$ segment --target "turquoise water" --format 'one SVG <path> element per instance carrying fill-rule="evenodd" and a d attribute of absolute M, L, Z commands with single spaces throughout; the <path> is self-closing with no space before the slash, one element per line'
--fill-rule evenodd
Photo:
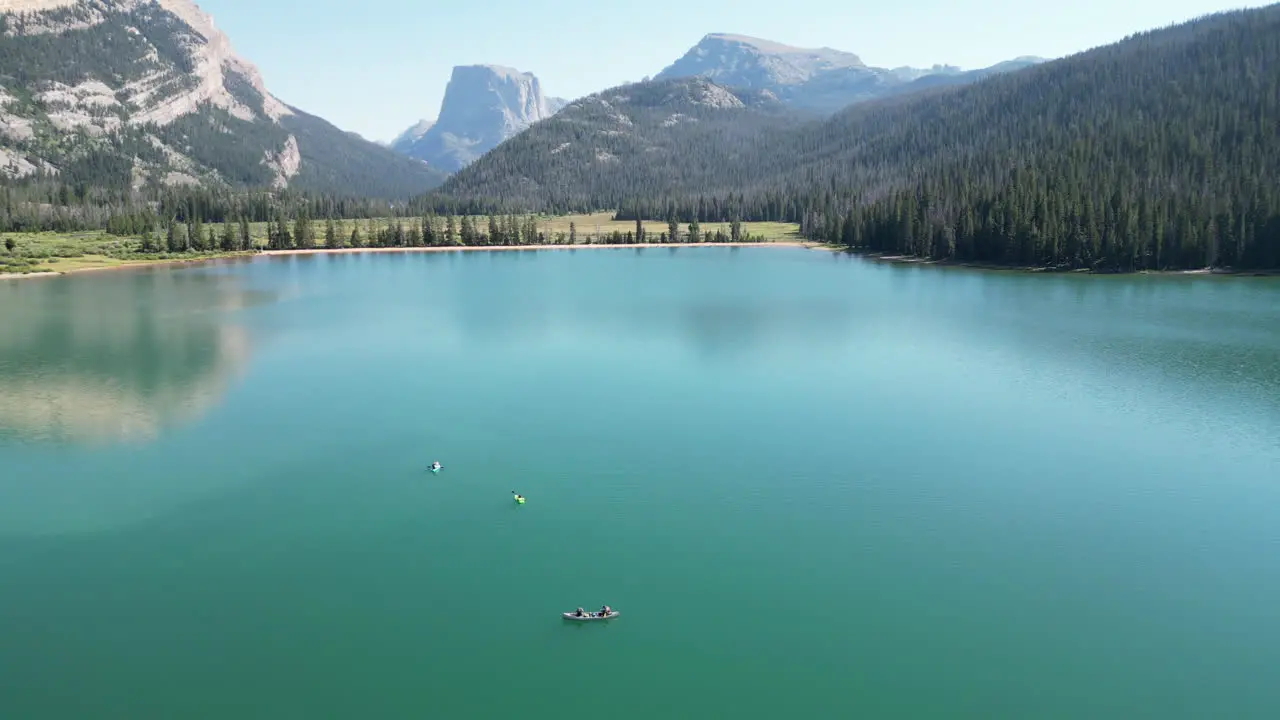
<path fill-rule="evenodd" d="M 1035 276 L 875 264 L 837 254 L 788 247 L 320 255 L 0 283 L 0 716 L 7 718 L 650 718 L 654 717 L 1275 718 L 1280 707 L 1280 283 L 1259 278 Z M 567 624 L 558 613 L 608 603 L 623 613 L 608 623 Z"/>

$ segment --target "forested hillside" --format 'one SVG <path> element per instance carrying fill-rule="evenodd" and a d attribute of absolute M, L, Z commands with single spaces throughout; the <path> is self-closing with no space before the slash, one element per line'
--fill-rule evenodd
<path fill-rule="evenodd" d="M 648 150 L 664 141 L 648 124 L 634 132 L 647 140 L 628 153 L 630 126 L 585 121 L 540 123 L 448 181 L 432 201 L 440 208 L 470 205 L 565 211 L 611 207 L 651 217 L 801 221 L 808 236 L 874 250 L 957 260 L 1122 270 L 1226 265 L 1241 268 L 1280 267 L 1280 4 L 1261 9 L 1218 14 L 1175 27 L 1135 35 L 1119 43 L 966 86 L 854 106 L 826 122 L 790 126 L 744 121 L 744 131 L 682 134 L 667 153 Z M 606 143 L 613 160 L 584 164 L 583 155 Z M 610 91 L 622 98 L 649 84 Z"/>
<path fill-rule="evenodd" d="M 701 77 L 639 83 L 608 90 L 573 102 L 554 115 L 510 139 L 446 181 L 442 193 L 478 208 L 534 207 L 555 212 L 615 207 L 634 198 L 655 198 L 668 189 L 736 188 L 749 186 L 759 178 L 748 167 L 768 138 L 806 121 L 806 116 L 788 109 L 766 92 L 727 89 Z"/>

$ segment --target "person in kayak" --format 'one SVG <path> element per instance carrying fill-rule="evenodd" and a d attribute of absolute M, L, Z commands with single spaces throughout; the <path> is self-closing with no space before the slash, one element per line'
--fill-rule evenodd
<path fill-rule="evenodd" d="M 434 470 L 438 470 L 442 467 L 440 463 L 437 461 L 432 463 L 431 468 L 434 472 Z"/>

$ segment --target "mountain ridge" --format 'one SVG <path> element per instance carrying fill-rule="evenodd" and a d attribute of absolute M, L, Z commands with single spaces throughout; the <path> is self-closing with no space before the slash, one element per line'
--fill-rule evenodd
<path fill-rule="evenodd" d="M 0 174 L 12 181 L 47 176 L 63 176 L 106 186 L 128 188 L 201 184 L 284 188 L 295 184 L 324 190 L 363 191 L 359 185 L 344 178 L 339 162 L 326 162 L 326 154 L 380 167 L 384 178 L 374 191 L 404 196 L 431 188 L 444 176 L 292 108 L 268 91 L 255 65 L 238 55 L 211 17 L 190 0 L 3 0 L 0 6 Z M 307 167 L 317 161 L 329 166 L 311 174 Z M 380 173 L 356 169 L 360 177 L 375 177 Z M 318 177 L 328 178 L 319 186 L 310 184 Z"/>
<path fill-rule="evenodd" d="M 652 78 L 656 81 L 687 77 L 707 77 L 719 86 L 768 91 L 784 103 L 809 112 L 831 113 L 856 102 L 915 91 L 939 85 L 965 84 L 999 72 L 1010 71 L 1043 61 L 1039 58 L 1024 55 L 990 67 L 966 71 L 957 67 L 938 65 L 925 69 L 904 67 L 889 69 L 867 67 L 857 54 L 832 48 L 803 48 L 752 36 L 730 33 L 709 33 L 683 55 Z M 544 96 L 544 105 L 520 123 L 509 123 L 498 129 L 480 127 L 493 121 L 480 115 L 506 116 L 501 103 L 475 93 L 470 99 L 451 97 L 448 88 L 436 121 L 418 121 L 386 145 L 443 170 L 455 172 L 538 120 L 553 116 L 570 101 Z M 496 81 L 510 83 L 516 78 L 530 78 L 541 87 L 535 75 L 494 63 L 457 67 L 487 69 Z M 460 115 L 471 109 L 471 120 L 458 118 L 436 128 L 447 114 Z M 472 109 L 463 107 L 468 102 L 476 103 Z"/>
<path fill-rule="evenodd" d="M 727 33 L 709 33 L 682 56 L 654 76 L 655 80 L 697 76 L 706 77 L 721 85 L 769 90 L 785 103 L 794 107 L 821 113 L 833 113 L 854 103 L 906 92 L 938 84 L 962 84 L 999 72 L 1017 70 L 1043 61 L 1035 56 L 1021 56 L 986 68 L 964 71 L 957 67 L 936 65 L 929 69 L 902 67 L 890 69 L 867 66 L 855 53 L 829 48 L 804 48 L 749 36 Z M 925 78 L 936 78 L 921 85 L 912 86 Z"/>

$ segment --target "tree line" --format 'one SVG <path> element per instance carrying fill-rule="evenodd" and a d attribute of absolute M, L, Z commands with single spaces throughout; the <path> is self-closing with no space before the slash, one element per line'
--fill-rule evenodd
<path fill-rule="evenodd" d="M 695 220 L 683 226 L 673 220 L 664 231 L 652 233 L 638 219 L 634 230 L 579 234 L 575 222 L 570 222 L 567 231 L 552 232 L 540 225 L 539 217 L 513 215 L 481 217 L 427 214 L 421 217 L 369 218 L 344 221 L 333 217 L 316 218 L 303 210 L 291 216 L 278 209 L 266 224 L 265 244 L 257 242 L 249 215 L 243 214 L 234 220 L 207 222 L 198 215 L 161 222 L 156 216 L 130 216 L 129 232 L 119 234 L 141 237 L 141 253 L 194 253 L 362 248 L 571 245 L 631 245 L 681 243 L 732 243 L 765 242 L 764 237 L 747 232 L 739 221 L 730 223 L 728 227 L 704 228 Z"/>

